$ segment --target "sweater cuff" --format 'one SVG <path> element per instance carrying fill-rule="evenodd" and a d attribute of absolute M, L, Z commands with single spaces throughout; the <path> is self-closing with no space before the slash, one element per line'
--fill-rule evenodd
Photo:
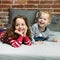
<path fill-rule="evenodd" d="M 18 37 L 17 42 L 21 45 L 23 40 L 23 36 L 19 36 L 19 39 Z"/>
<path fill-rule="evenodd" d="M 28 45 L 31 45 L 32 43 L 32 42 L 29 38 L 28 36 L 24 36 L 24 43 Z"/>

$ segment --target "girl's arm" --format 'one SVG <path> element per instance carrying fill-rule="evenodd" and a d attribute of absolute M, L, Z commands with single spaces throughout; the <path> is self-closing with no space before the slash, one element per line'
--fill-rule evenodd
<path fill-rule="evenodd" d="M 2 41 L 4 36 L 6 32 L 7 31 L 2 31 L 4 32 L 0 32 L 0 41 Z"/>
<path fill-rule="evenodd" d="M 32 42 L 29 38 L 28 36 L 24 36 L 24 42 L 25 44 L 30 46 L 32 43 Z"/>
<path fill-rule="evenodd" d="M 10 44 L 14 47 L 15 47 L 15 48 L 20 46 L 22 43 L 23 37 L 21 36 L 19 36 L 19 38 L 15 40 L 16 39 L 10 40 Z"/>

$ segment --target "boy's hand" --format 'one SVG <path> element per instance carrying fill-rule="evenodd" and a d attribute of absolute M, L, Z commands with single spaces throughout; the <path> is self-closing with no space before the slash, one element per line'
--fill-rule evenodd
<path fill-rule="evenodd" d="M 43 44 L 45 42 L 41 41 L 38 41 L 34 43 L 38 44 Z"/>
<path fill-rule="evenodd" d="M 58 42 L 58 39 L 56 38 L 52 41 L 54 42 Z"/>

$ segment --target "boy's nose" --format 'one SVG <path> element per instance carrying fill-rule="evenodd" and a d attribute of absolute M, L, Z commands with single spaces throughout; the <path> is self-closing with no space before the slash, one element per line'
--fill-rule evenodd
<path fill-rule="evenodd" d="M 43 19 L 39 20 L 42 22 L 43 22 Z"/>

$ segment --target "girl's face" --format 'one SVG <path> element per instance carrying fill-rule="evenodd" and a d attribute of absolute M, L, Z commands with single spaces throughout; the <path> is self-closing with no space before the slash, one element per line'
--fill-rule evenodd
<path fill-rule="evenodd" d="M 17 18 L 16 21 L 15 29 L 21 32 L 24 32 L 27 26 L 24 20 L 25 19 L 19 18 Z"/>
<path fill-rule="evenodd" d="M 50 24 L 49 19 L 49 14 L 45 13 L 42 13 L 39 19 L 38 18 L 38 23 L 41 28 L 45 28 L 46 26 Z"/>

